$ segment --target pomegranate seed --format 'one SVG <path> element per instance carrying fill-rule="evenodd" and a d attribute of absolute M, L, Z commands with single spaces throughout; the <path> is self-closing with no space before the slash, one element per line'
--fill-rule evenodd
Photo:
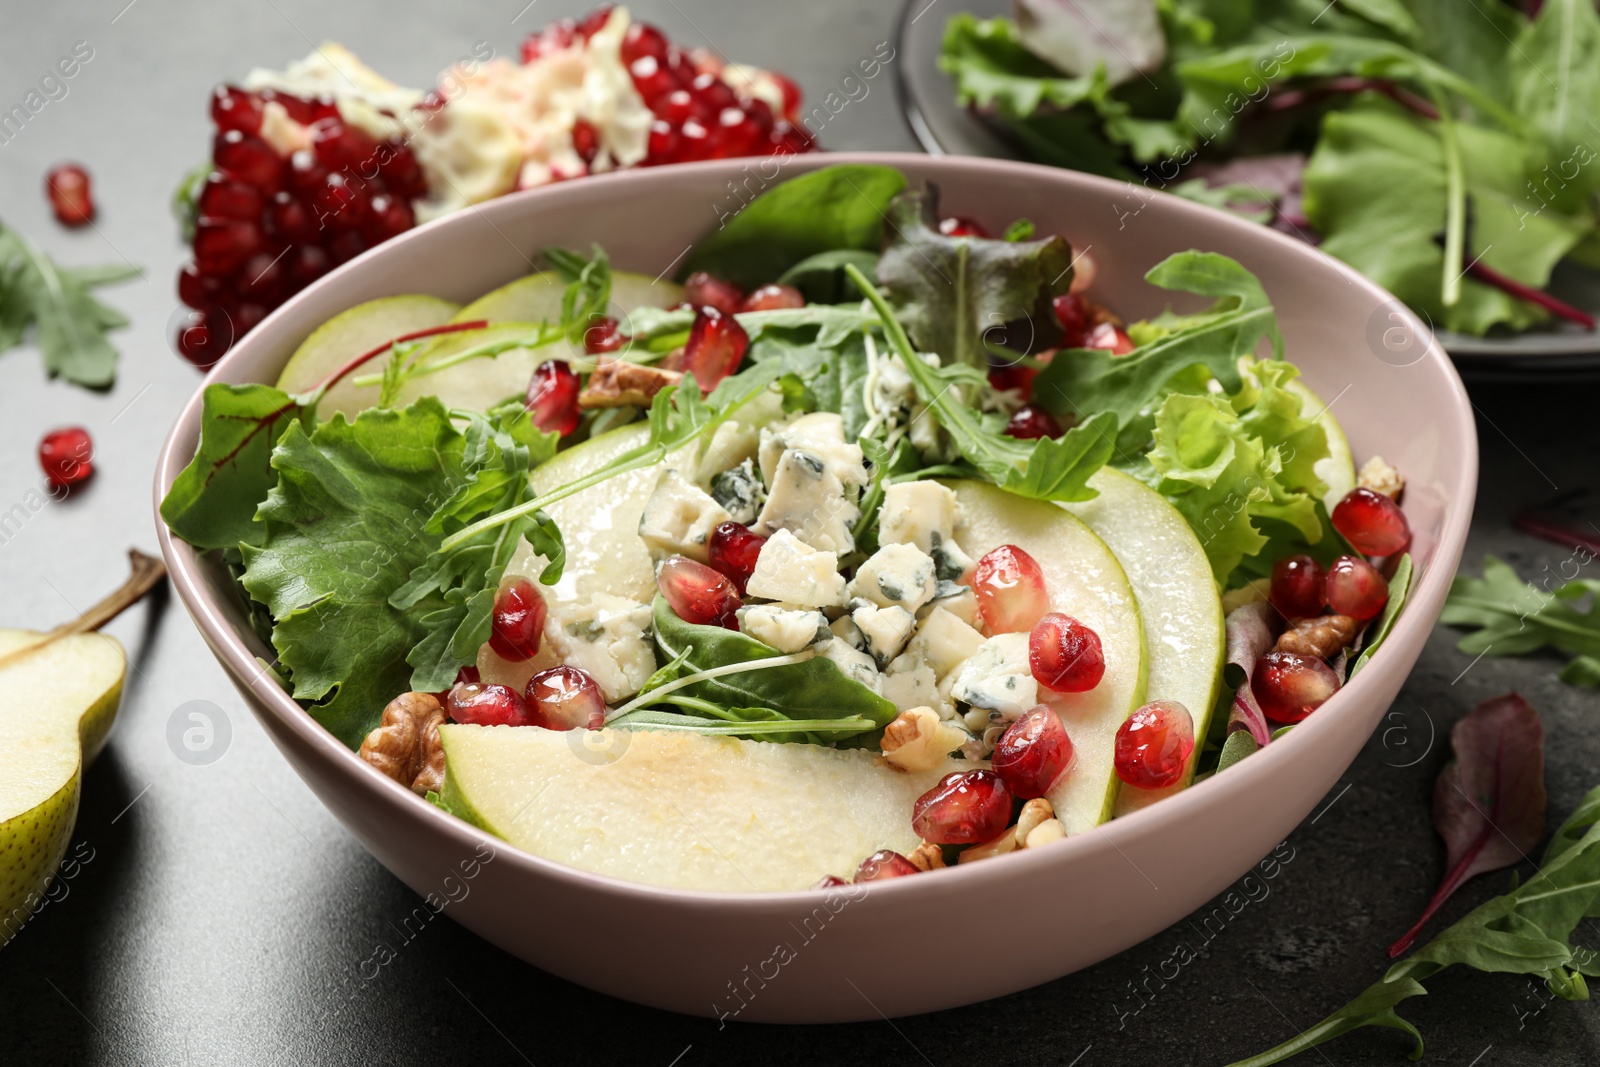
<path fill-rule="evenodd" d="M 39 461 L 49 483 L 54 488 L 65 489 L 85 481 L 94 473 L 92 440 L 85 429 L 74 427 L 52 431 L 44 436 L 38 448 Z"/>
<path fill-rule="evenodd" d="M 1024 365 L 1019 362 L 989 366 L 988 379 L 992 388 L 1000 391 L 1017 390 L 1025 399 L 1031 398 L 1034 380 L 1039 372 L 1034 368 Z"/>
<path fill-rule="evenodd" d="M 247 259 L 265 246 L 264 234 L 256 223 L 247 221 L 201 218 L 197 224 L 193 245 L 193 251 L 198 269 L 204 274 L 225 275 L 233 273 Z"/>
<path fill-rule="evenodd" d="M 586 165 L 591 164 L 599 153 L 600 141 L 598 132 L 594 126 L 585 119 L 576 119 L 573 124 L 571 134 L 574 150 Z"/>
<path fill-rule="evenodd" d="M 804 127 L 792 124 L 787 121 L 779 121 L 774 126 L 771 136 L 774 153 L 787 155 L 805 153 L 815 149 L 815 139 Z"/>
<path fill-rule="evenodd" d="M 230 317 L 218 307 L 212 307 L 204 311 L 195 311 L 188 316 L 178 335 L 177 346 L 179 353 L 186 361 L 199 368 L 208 368 L 221 358 L 231 346 L 234 336 L 234 331 Z"/>
<path fill-rule="evenodd" d="M 679 131 L 678 161 L 692 161 L 710 158 L 712 152 L 710 131 L 702 121 L 693 117 L 684 121 Z"/>
<path fill-rule="evenodd" d="M 1330 611 L 1362 621 L 1370 619 L 1382 612 L 1388 600 L 1387 583 L 1377 568 L 1363 558 L 1354 556 L 1340 556 L 1329 567 L 1325 584 L 1325 598 Z"/>
<path fill-rule="evenodd" d="M 993 769 L 1015 796 L 1024 800 L 1043 797 L 1068 769 L 1074 758 L 1073 745 L 1057 713 L 1046 705 L 1040 704 L 1030 709 L 1008 726 L 996 743 L 992 758 Z"/>
<path fill-rule="evenodd" d="M 770 76 L 778 83 L 782 94 L 783 110 L 784 117 L 792 122 L 796 118 L 802 98 L 801 89 L 794 81 L 783 75 L 774 73 Z"/>
<path fill-rule="evenodd" d="M 1175 785 L 1180 781 L 1195 744 L 1193 721 L 1189 711 L 1178 701 L 1159 700 L 1143 705 L 1118 727 L 1114 742 L 1114 771 L 1120 780 L 1137 788 L 1154 789 Z"/>
<path fill-rule="evenodd" d="M 600 729 L 605 723 L 606 705 L 600 687 L 590 675 L 579 669 L 564 665 L 536 672 L 526 686 L 526 698 L 531 724 L 551 730 Z"/>
<path fill-rule="evenodd" d="M 178 293 L 181 301 L 191 308 L 202 310 L 214 303 L 221 290 L 221 284 L 216 277 L 201 273 L 193 263 L 188 263 L 180 271 L 178 279 Z"/>
<path fill-rule="evenodd" d="M 1042 616 L 1032 628 L 1029 643 L 1029 658 L 1032 674 L 1041 685 L 1056 692 L 1079 693 L 1093 689 L 1101 680 L 1105 667 L 1101 641 L 1093 630 L 1067 615 L 1055 611 Z"/>
<path fill-rule="evenodd" d="M 668 122 L 660 118 L 651 123 L 648 137 L 647 162 L 659 164 L 673 161 L 678 151 L 679 137 L 677 130 Z"/>
<path fill-rule="evenodd" d="M 599 319 L 585 331 L 583 344 L 586 352 L 597 355 L 619 351 L 626 345 L 629 339 L 621 333 L 617 319 L 607 317 Z"/>
<path fill-rule="evenodd" d="M 252 300 L 273 306 L 281 301 L 285 275 L 280 256 L 262 251 L 251 257 L 243 266 L 235 282 L 240 291 L 239 295 L 248 295 Z M 246 325 L 240 322 L 240 334 L 246 332 L 255 324 Z"/>
<path fill-rule="evenodd" d="M 1037 403 L 1030 402 L 1024 405 L 1013 414 L 1008 422 L 1004 432 L 1009 436 L 1020 439 L 1059 438 L 1066 432 L 1059 422 L 1048 409 Z"/>
<path fill-rule="evenodd" d="M 375 168 L 379 145 L 373 137 L 358 127 L 346 124 L 336 117 L 319 120 L 312 128 L 312 150 L 319 161 L 331 170 L 345 171 L 360 174 Z"/>
<path fill-rule="evenodd" d="M 447 714 L 452 722 L 484 726 L 523 726 L 532 724 L 524 699 L 514 689 L 504 685 L 467 681 L 460 681 L 452 687 L 444 701 Z"/>
<path fill-rule="evenodd" d="M 298 195 L 309 202 L 321 191 L 327 179 L 328 171 L 317 160 L 315 155 L 308 150 L 298 150 L 290 156 L 287 184 Z"/>
<path fill-rule="evenodd" d="M 551 360 L 542 364 L 535 370 L 526 393 L 525 406 L 531 412 L 534 425 L 543 432 L 556 432 L 564 436 L 574 432 L 582 415 L 578 406 L 579 379 L 566 362 Z"/>
<path fill-rule="evenodd" d="M 518 577 L 505 586 L 498 594 L 493 605 L 491 634 L 488 642 L 492 650 L 503 659 L 512 662 L 523 662 L 533 657 L 539 650 L 547 609 L 542 597 L 529 580 Z"/>
<path fill-rule="evenodd" d="M 643 57 L 650 57 L 664 60 L 667 55 L 669 44 L 664 34 L 654 26 L 645 22 L 633 22 L 628 27 L 620 47 L 621 57 L 625 64 L 630 64 Z"/>
<path fill-rule="evenodd" d="M 80 165 L 69 163 L 52 168 L 46 175 L 46 192 L 56 218 L 63 226 L 74 227 L 89 223 L 95 216 L 95 205 L 92 197 L 90 177 L 85 169 Z"/>
<path fill-rule="evenodd" d="M 981 225 L 969 218 L 953 216 L 942 219 L 939 224 L 939 232 L 948 237 L 960 237 L 987 238 L 988 234 Z"/>
<path fill-rule="evenodd" d="M 1323 660 L 1286 651 L 1273 651 L 1258 660 L 1252 672 L 1251 690 L 1266 717 L 1280 723 L 1300 722 L 1325 702 L 1339 687 L 1338 676 Z"/>
<path fill-rule="evenodd" d="M 675 126 L 680 125 L 694 114 L 694 101 L 690 93 L 683 89 L 676 89 L 653 101 L 652 109 L 659 119 Z"/>
<path fill-rule="evenodd" d="M 973 844 L 989 841 L 1005 830 L 1010 821 L 1012 806 L 1011 794 L 1004 780 L 993 770 L 982 769 L 948 774 L 933 788 L 922 795 L 914 804 L 912 828 L 924 840 L 942 845 Z"/>
<path fill-rule="evenodd" d="M 263 305 L 252 301 L 239 304 L 232 316 L 236 335 L 241 336 L 256 326 L 265 318 L 267 310 Z"/>
<path fill-rule="evenodd" d="M 755 152 L 757 141 L 765 137 L 765 132 L 756 125 L 742 107 L 730 106 L 722 109 L 717 118 L 712 134 L 715 145 L 715 155 L 720 158 L 730 158 Z"/>
<path fill-rule="evenodd" d="M 481 681 L 479 669 L 474 665 L 464 665 L 459 668 L 457 676 L 455 680 L 456 684 L 465 683 L 477 683 Z"/>
<path fill-rule="evenodd" d="M 741 597 L 756 566 L 760 551 L 766 542 L 766 538 L 756 534 L 738 522 L 728 521 L 717 525 L 707 543 L 711 567 L 731 580 Z"/>
<path fill-rule="evenodd" d="M 697 308 L 709 307 L 730 316 L 740 310 L 746 296 L 737 286 L 704 272 L 695 272 L 686 280 L 684 294 L 686 303 Z"/>
<path fill-rule="evenodd" d="M 393 193 L 397 194 L 402 200 L 408 201 L 423 198 L 427 194 L 426 180 L 411 148 L 407 145 L 390 143 L 391 152 L 386 159 L 380 151 L 378 165 L 379 175 Z"/>
<path fill-rule="evenodd" d="M 370 196 L 362 185 L 351 183 L 343 173 L 329 173 L 324 182 L 324 187 L 315 197 L 318 223 L 336 231 L 352 231 L 358 229 L 365 221 L 370 210 Z"/>
<path fill-rule="evenodd" d="M 1280 559 L 1274 564 L 1271 574 L 1269 600 L 1275 609 L 1287 619 L 1308 618 L 1321 614 L 1324 603 L 1325 572 L 1320 563 L 1309 555 L 1299 554 Z"/>
<path fill-rule="evenodd" d="M 1364 487 L 1357 487 L 1349 492 L 1335 507 L 1331 516 L 1332 525 L 1362 554 L 1377 557 L 1389 556 L 1404 551 L 1410 542 L 1411 536 L 1407 520 L 1398 505 L 1387 496 Z"/>
<path fill-rule="evenodd" d="M 741 312 L 748 312 L 803 308 L 806 304 L 805 298 L 798 289 L 784 285 L 773 284 L 758 288 L 745 297 L 738 309 Z"/>
<path fill-rule="evenodd" d="M 252 186 L 228 178 L 214 172 L 206 179 L 197 201 L 198 213 L 201 217 L 207 217 L 254 221 L 261 217 L 265 201 L 260 192 Z"/>
<path fill-rule="evenodd" d="M 233 86 L 219 85 L 213 91 L 210 107 L 210 117 L 219 130 L 235 130 L 252 135 L 258 133 L 262 119 L 262 102 L 256 95 Z"/>
<path fill-rule="evenodd" d="M 329 256 L 322 248 L 314 245 L 302 245 L 294 249 L 286 259 L 291 284 L 297 289 L 302 288 L 323 275 L 331 268 L 332 264 Z"/>
<path fill-rule="evenodd" d="M 335 234 L 328 244 L 328 252 L 335 263 L 342 263 L 348 261 L 366 250 L 368 246 L 364 237 L 359 232 L 349 231 Z"/>
<path fill-rule="evenodd" d="M 629 65 L 629 73 L 635 89 L 647 104 L 654 101 L 675 90 L 677 85 L 675 77 L 666 67 L 663 60 L 655 56 L 645 55 L 632 61 Z"/>
<path fill-rule="evenodd" d="M 592 12 L 577 24 L 577 31 L 586 41 L 605 26 L 610 17 L 615 5 L 605 5 Z"/>
<path fill-rule="evenodd" d="M 414 217 L 410 205 L 385 193 L 372 197 L 367 222 L 364 228 L 366 236 L 376 245 L 413 227 Z"/>
<path fill-rule="evenodd" d="M 711 114 L 718 114 L 724 109 L 738 106 L 739 100 L 733 90 L 715 74 L 710 72 L 702 72 L 694 77 L 690 86 L 691 92 L 711 109 Z"/>
<path fill-rule="evenodd" d="M 1049 607 L 1041 568 L 1030 555 L 1016 546 L 1003 545 L 984 555 L 976 565 L 973 586 L 985 632 L 991 634 L 1031 631 Z"/>
<path fill-rule="evenodd" d="M 300 125 L 310 126 L 325 118 L 339 118 L 339 113 L 337 107 L 331 96 L 324 95 L 313 98 L 308 98 L 268 88 L 262 91 L 259 95 L 263 105 L 274 101 L 284 108 L 290 118 Z"/>
<path fill-rule="evenodd" d="M 1136 346 L 1125 332 L 1108 322 L 1101 322 L 1092 328 L 1084 339 L 1082 347 L 1107 350 L 1116 355 L 1124 355 L 1133 352 Z"/>
<path fill-rule="evenodd" d="M 219 169 L 267 194 L 275 193 L 282 182 L 282 162 L 272 147 L 265 141 L 237 130 L 228 130 L 218 134 L 214 140 L 213 161 Z"/>
<path fill-rule="evenodd" d="M 825 876 L 817 881 L 812 887 L 814 889 L 827 889 L 842 886 L 849 884 L 844 880 L 832 874 Z"/>
<path fill-rule="evenodd" d="M 731 630 L 737 630 L 736 612 L 742 603 L 734 585 L 727 577 L 712 568 L 680 556 L 672 556 L 663 562 L 657 576 L 658 588 L 669 605 L 679 618 L 692 624 L 720 626 Z"/>
<path fill-rule="evenodd" d="M 892 850 L 885 849 L 874 853 L 862 861 L 858 868 L 854 878 L 854 883 L 861 883 L 885 880 L 922 872 L 905 857 Z"/>
<path fill-rule="evenodd" d="M 749 335 L 731 314 L 724 314 L 711 307 L 701 307 L 697 313 L 686 343 L 681 368 L 684 372 L 693 374 L 703 393 L 708 393 L 737 369 L 749 346 Z"/>
<path fill-rule="evenodd" d="M 317 230 L 313 217 L 303 204 L 286 191 L 275 193 L 266 214 L 266 231 L 271 235 L 291 244 L 309 242 L 315 238 Z"/>

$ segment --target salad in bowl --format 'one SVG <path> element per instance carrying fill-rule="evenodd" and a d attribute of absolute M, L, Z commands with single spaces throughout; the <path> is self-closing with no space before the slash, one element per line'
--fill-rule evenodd
<path fill-rule="evenodd" d="M 221 560 L 283 686 L 356 760 L 534 856 L 629 883 L 712 892 L 793 891 L 916 875 L 1050 847 L 1226 771 L 1312 715 L 1338 714 L 1338 690 L 1377 653 L 1407 598 L 1411 573 L 1403 473 L 1373 455 L 1359 469 L 1330 407 L 1301 382 L 1260 281 L 1230 257 L 1193 249 L 1150 264 L 1147 279 L 1195 310 L 1126 321 L 1100 299 L 1093 256 L 1019 218 L 999 237 L 940 207 L 938 189 L 884 165 L 821 167 L 770 188 L 679 258 L 678 282 L 629 273 L 600 246 L 545 249 L 543 267 L 463 306 L 429 295 L 382 297 L 336 314 L 302 342 L 275 384 L 207 385 L 196 452 L 160 506 L 171 533 Z"/>

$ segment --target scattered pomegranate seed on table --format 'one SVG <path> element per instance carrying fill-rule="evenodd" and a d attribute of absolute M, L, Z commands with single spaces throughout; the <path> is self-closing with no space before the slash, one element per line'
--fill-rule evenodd
<path fill-rule="evenodd" d="M 1333 527 L 1363 555 L 1378 557 L 1390 556 L 1404 551 L 1410 543 L 1411 535 L 1407 521 L 1399 506 L 1387 496 L 1364 487 L 1357 487 L 1349 492 L 1335 507 L 1330 517 Z"/>
<path fill-rule="evenodd" d="M 56 489 L 66 489 L 82 483 L 92 476 L 95 469 L 92 461 L 93 443 L 87 431 L 77 426 L 52 431 L 43 437 L 38 448 L 39 462 L 50 485 Z"/>
<path fill-rule="evenodd" d="M 1304 719 L 1336 692 L 1339 687 L 1339 680 L 1335 672 L 1321 659 L 1285 651 L 1274 651 L 1259 659 L 1252 670 L 1251 690 L 1266 717 L 1274 722 L 1295 723 Z"/>
<path fill-rule="evenodd" d="M 512 688 L 497 684 L 486 684 L 474 681 L 461 681 L 452 687 L 445 699 L 446 710 L 452 722 L 485 726 L 523 726 L 532 724 L 523 698 Z"/>
<path fill-rule="evenodd" d="M 990 634 L 1030 631 L 1049 606 L 1041 568 L 1027 552 L 1013 545 L 1003 545 L 987 553 L 977 563 L 972 584 L 985 633 Z"/>
<path fill-rule="evenodd" d="M 556 432 L 565 437 L 577 428 L 581 417 L 578 401 L 581 385 L 579 377 L 565 361 L 551 360 L 538 365 L 531 379 L 525 399 L 525 406 L 530 413 L 533 424 L 542 432 Z"/>
<path fill-rule="evenodd" d="M 1043 615 L 1030 631 L 1029 658 L 1032 674 L 1040 684 L 1053 691 L 1063 693 L 1080 693 L 1093 689 L 1103 677 L 1105 665 L 1101 642 L 1095 631 L 1063 613 L 1051 612 Z"/>
<path fill-rule="evenodd" d="M 494 602 L 489 643 L 492 651 L 508 662 L 523 662 L 533 657 L 539 650 L 547 611 L 544 599 L 527 578 L 517 578 L 506 585 L 498 594 Z"/>
<path fill-rule="evenodd" d="M 1185 705 L 1175 701 L 1158 700 L 1145 704 L 1119 726 L 1114 741 L 1114 771 L 1120 780 L 1137 788 L 1152 789 L 1168 787 L 1179 783 L 1195 744 L 1193 720 Z"/>
<path fill-rule="evenodd" d="M 1074 759 L 1073 745 L 1057 713 L 1046 705 L 1040 704 L 1030 709 L 1009 725 L 996 743 L 992 757 L 992 767 L 1016 798 L 1026 800 L 1042 797 L 1068 770 Z"/>
<path fill-rule="evenodd" d="M 1004 780 L 993 770 L 980 769 L 948 774 L 914 803 L 912 829 L 926 841 L 942 845 L 977 844 L 991 840 L 1005 830 L 1010 823 L 1013 798 Z"/>
<path fill-rule="evenodd" d="M 766 538 L 756 534 L 738 522 L 728 521 L 717 525 L 707 543 L 711 567 L 730 579 L 742 597 L 756 566 L 761 548 L 766 544 Z"/>
<path fill-rule="evenodd" d="M 859 866 L 854 878 L 855 884 L 885 880 L 920 873 L 919 869 L 904 856 L 892 850 L 885 849 L 874 853 L 863 860 Z"/>
<path fill-rule="evenodd" d="M 733 583 L 725 576 L 712 568 L 681 556 L 672 556 L 663 562 L 657 576 L 657 585 L 665 600 L 679 618 L 692 624 L 717 626 L 734 630 L 738 629 L 736 610 L 743 605 Z"/>
<path fill-rule="evenodd" d="M 749 336 L 731 313 L 723 313 L 709 306 L 698 309 L 683 352 L 680 370 L 693 374 L 703 393 L 708 393 L 737 369 L 749 346 Z"/>
<path fill-rule="evenodd" d="M 90 223 L 96 215 L 89 174 L 81 165 L 69 163 L 56 166 L 46 174 L 46 192 L 55 217 L 63 226 L 76 227 Z"/>
<path fill-rule="evenodd" d="M 1029 402 L 1018 409 L 1010 418 L 1004 432 L 1011 437 L 1021 439 L 1058 438 L 1066 432 L 1059 422 L 1049 410 L 1034 402 Z"/>
<path fill-rule="evenodd" d="M 1362 621 L 1374 618 L 1383 610 L 1388 600 L 1388 586 L 1381 573 L 1368 561 L 1359 556 L 1339 556 L 1329 568 L 1325 582 L 1325 599 L 1328 607 L 1334 612 Z"/>
<path fill-rule="evenodd" d="M 599 729 L 605 725 L 606 704 L 598 684 L 590 675 L 578 668 L 563 665 L 536 672 L 527 683 L 525 697 L 531 724 L 552 730 Z"/>
<path fill-rule="evenodd" d="M 1298 554 L 1282 558 L 1274 563 L 1271 574 L 1269 600 L 1273 607 L 1286 619 L 1308 618 L 1321 614 L 1324 603 L 1326 574 L 1321 564 L 1310 555 Z"/>

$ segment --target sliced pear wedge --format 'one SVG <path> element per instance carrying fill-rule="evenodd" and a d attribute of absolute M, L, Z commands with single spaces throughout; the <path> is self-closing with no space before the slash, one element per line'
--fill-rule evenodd
<path fill-rule="evenodd" d="M 1119 559 L 1138 600 L 1149 655 L 1145 701 L 1172 700 L 1181 703 L 1192 715 L 1197 742 L 1179 784 L 1163 789 L 1145 791 L 1117 782 L 1115 813 L 1119 817 L 1187 787 L 1192 778 L 1222 678 L 1225 647 L 1222 609 L 1208 557 L 1188 522 L 1167 500 L 1137 479 L 1112 468 L 1102 468 L 1087 483 L 1101 494 L 1091 501 L 1061 505 L 1089 525 Z"/>
<path fill-rule="evenodd" d="M 90 632 L 58 638 L 25 655 L 12 655 L 43 641 L 48 635 L 20 630 L 0 630 L 0 657 L 8 657 L 0 669 L 0 833 L 0 945 L 4 945 L 27 921 L 68 847 L 78 811 L 83 770 L 103 746 L 122 698 L 126 661 L 122 647 L 114 638 Z"/>
<path fill-rule="evenodd" d="M 318 327 L 296 350 L 281 374 L 276 386 L 292 394 L 312 389 L 353 358 L 399 336 L 448 323 L 460 305 L 430 296 L 414 294 L 372 300 L 342 312 Z M 339 410 L 352 417 L 355 413 L 376 403 L 379 391 L 377 386 L 356 387 L 348 376 L 328 391 L 320 406 L 326 417 Z M 381 369 L 383 356 L 370 361 L 362 369 Z"/>
<path fill-rule="evenodd" d="M 1070 834 L 1090 829 L 1110 818 L 1119 782 L 1113 771 L 1113 744 L 1117 728 L 1143 701 L 1146 688 L 1146 648 L 1139 603 L 1117 556 L 1084 522 L 1056 505 L 1022 499 L 980 481 L 952 481 L 962 511 L 955 538 L 973 559 L 1000 545 L 1016 545 L 1040 563 L 1052 610 L 1063 612 L 1093 629 L 1101 640 L 1106 670 L 1098 686 L 1083 694 L 1053 694 L 1041 687 L 1041 696 L 1058 712 L 1074 745 L 1074 764 L 1049 793 L 1049 800 Z"/>
<path fill-rule="evenodd" d="M 910 826 L 913 802 L 958 764 L 914 774 L 877 767 L 874 753 L 801 744 L 778 744 L 667 731 L 627 730 L 552 732 L 538 728 L 446 725 L 439 730 L 448 763 L 442 801 L 455 814 L 526 851 L 569 866 L 632 882 L 682 889 L 734 892 L 801 890 L 829 873 L 848 877 L 864 857 L 881 848 L 908 853 L 920 842 Z"/>

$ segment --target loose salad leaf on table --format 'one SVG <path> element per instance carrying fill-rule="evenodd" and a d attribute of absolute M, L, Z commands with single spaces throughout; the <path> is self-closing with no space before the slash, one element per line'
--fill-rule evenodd
<path fill-rule="evenodd" d="M 1578 578 L 1576 567 L 1571 578 L 1563 573 L 1553 589 L 1522 582 L 1510 566 L 1493 556 L 1485 556 L 1481 580 L 1459 573 L 1455 579 L 1439 621 L 1449 626 L 1474 630 L 1459 641 L 1456 647 L 1465 654 L 1498 656 L 1526 654 L 1551 648 L 1575 654 L 1560 674 L 1563 681 L 1586 688 L 1600 688 L 1600 612 L 1595 611 L 1596 597 L 1600 595 L 1600 580 Z"/>
<path fill-rule="evenodd" d="M 1600 169 L 1594 166 L 1600 140 L 1586 119 L 1600 109 L 1600 17 L 1590 0 L 1554 0 L 1540 5 L 1478 4 L 1463 14 L 1431 0 L 1329 5 L 1306 0 L 1265 0 L 1236 6 L 1181 0 L 1120 5 L 1144 15 L 1136 46 L 1118 45 L 1118 34 L 1046 32 L 1036 2 L 1017 0 L 1015 18 L 982 20 L 960 13 L 946 23 L 941 60 L 959 102 L 992 120 L 1040 161 L 1128 179 L 1215 203 L 1320 244 L 1429 317 L 1436 326 L 1468 334 L 1528 329 L 1561 317 L 1593 330 L 1591 317 L 1544 292 L 1557 263 L 1600 264 Z M 1237 189 L 1244 162 L 1266 157 L 1303 160 L 1303 198 Z"/>

